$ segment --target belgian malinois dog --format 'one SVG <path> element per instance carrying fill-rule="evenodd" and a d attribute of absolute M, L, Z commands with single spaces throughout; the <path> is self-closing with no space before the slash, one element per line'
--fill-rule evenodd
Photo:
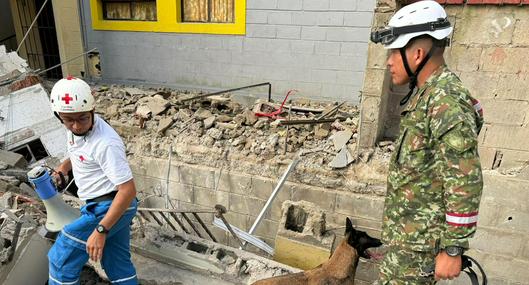
<path fill-rule="evenodd" d="M 261 280 L 254 283 L 251 285 L 345 285 L 353 285 L 357 265 L 360 257 L 366 258 L 370 258 L 370 254 L 367 250 L 368 248 L 381 246 L 382 244 L 379 239 L 371 237 L 366 233 L 362 231 L 355 230 L 349 218 L 346 218 L 346 227 L 345 236 L 328 261 L 313 269 L 298 273 L 289 274 Z"/>

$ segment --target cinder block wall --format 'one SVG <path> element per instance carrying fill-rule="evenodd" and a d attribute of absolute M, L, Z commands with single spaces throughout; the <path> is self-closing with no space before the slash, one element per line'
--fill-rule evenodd
<path fill-rule="evenodd" d="M 216 203 L 225 206 L 228 210 L 226 217 L 231 224 L 245 231 L 250 229 L 273 190 L 279 178 L 274 179 L 199 165 L 191 165 L 176 161 L 172 162 L 168 177 L 168 160 L 149 157 L 143 157 L 135 156 L 131 163 L 137 187 L 142 193 L 140 197 L 149 197 L 142 201 L 145 206 L 157 208 L 165 208 L 165 199 L 161 193 L 165 193 L 166 185 L 166 178 L 169 177 L 169 197 L 174 206 L 180 209 L 213 209 Z M 329 228 L 345 226 L 345 218 L 350 216 L 357 228 L 366 231 L 374 236 L 380 236 L 381 218 L 383 207 L 383 197 L 374 195 L 367 195 L 348 192 L 343 189 L 330 189 L 297 183 L 294 179 L 289 178 L 280 191 L 261 223 L 256 230 L 255 235 L 265 241 L 273 247 L 281 215 L 281 207 L 283 202 L 287 200 L 304 200 L 314 203 L 326 212 L 326 220 Z M 358 271 L 358 284 L 370 284 L 377 276 L 376 265 L 370 262 L 362 261 Z M 212 231 L 221 243 L 236 247 L 240 246 L 228 233 L 215 227 L 210 227 Z M 210 225 L 214 215 L 205 216 L 205 222 Z M 341 240 L 342 236 L 337 236 L 337 241 Z M 257 251 L 250 246 L 249 250 Z M 334 230 L 339 233 L 344 230 Z"/>
<path fill-rule="evenodd" d="M 529 198 L 529 170 L 527 166 L 529 159 L 529 145 L 526 141 L 529 137 L 529 97 L 527 93 L 529 86 L 529 75 L 527 54 L 529 50 L 527 27 L 529 16 L 529 9 L 519 1 L 461 1 L 438 1 L 454 4 L 445 6 L 451 21 L 455 27 L 451 46 L 445 54 L 449 67 L 458 74 L 471 93 L 482 102 L 485 114 L 485 125 L 479 137 L 479 150 L 484 171 L 485 184 L 480 209 L 480 214 L 476 236 L 471 242 L 472 250 L 470 254 L 478 259 L 486 269 L 491 284 L 527 284 L 529 279 L 529 242 Z M 386 137 L 393 138 L 397 135 L 400 109 L 397 104 L 406 92 L 406 87 L 397 87 L 390 84 L 385 67 L 387 53 L 382 47 L 370 44 L 361 110 L 360 147 L 373 147 L 377 141 Z M 374 26 L 381 26 L 389 19 L 397 5 L 394 1 L 379 1 L 374 18 Z M 468 279 L 463 277 L 452 283 L 457 284 L 468 284 Z M 500 2 L 507 5 L 499 6 Z"/>
<path fill-rule="evenodd" d="M 375 0 L 248 0 L 246 15 L 246 36 L 224 35 L 101 31 L 93 30 L 91 25 L 89 1 L 84 1 L 86 37 L 89 48 L 97 47 L 101 54 L 102 79 L 106 81 L 146 82 L 155 84 L 221 88 L 229 88 L 270 81 L 273 87 L 273 93 L 282 96 L 290 89 L 298 89 L 303 97 L 337 101 L 342 100 L 358 102 L 366 65 L 367 45 Z"/>

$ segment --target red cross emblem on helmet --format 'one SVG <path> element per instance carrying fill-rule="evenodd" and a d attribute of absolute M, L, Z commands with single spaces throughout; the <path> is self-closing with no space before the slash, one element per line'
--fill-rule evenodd
<path fill-rule="evenodd" d="M 65 102 L 66 105 L 67 103 L 67 105 L 73 100 L 72 96 L 71 98 L 67 92 L 63 98 L 62 96 L 61 100 Z"/>

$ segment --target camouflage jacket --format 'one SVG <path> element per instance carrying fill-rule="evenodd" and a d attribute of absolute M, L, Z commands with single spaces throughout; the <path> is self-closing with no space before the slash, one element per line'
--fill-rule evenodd
<path fill-rule="evenodd" d="M 440 248 L 454 244 L 468 249 L 468 238 L 474 234 L 477 220 L 479 203 L 483 184 L 481 168 L 477 148 L 477 137 L 483 123 L 483 119 L 473 106 L 475 101 L 456 75 L 449 70 L 446 66 L 442 66 L 434 73 L 412 98 L 401 115 L 400 134 L 395 151 L 392 156 L 389 170 L 387 195 L 385 203 L 382 238 L 386 244 L 398 246 L 418 251 L 434 250 L 436 242 L 440 242 Z"/>

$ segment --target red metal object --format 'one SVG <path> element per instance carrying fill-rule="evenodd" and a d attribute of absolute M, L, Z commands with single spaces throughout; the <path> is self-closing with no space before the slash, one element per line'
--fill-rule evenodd
<path fill-rule="evenodd" d="M 292 89 L 294 90 L 289 90 L 286 95 L 286 96 L 281 105 L 280 108 L 270 113 L 256 113 L 254 114 L 258 117 L 268 117 L 273 119 L 277 119 L 282 112 L 283 107 L 289 96 L 291 94 L 294 92 L 298 92 L 298 90 Z"/>

